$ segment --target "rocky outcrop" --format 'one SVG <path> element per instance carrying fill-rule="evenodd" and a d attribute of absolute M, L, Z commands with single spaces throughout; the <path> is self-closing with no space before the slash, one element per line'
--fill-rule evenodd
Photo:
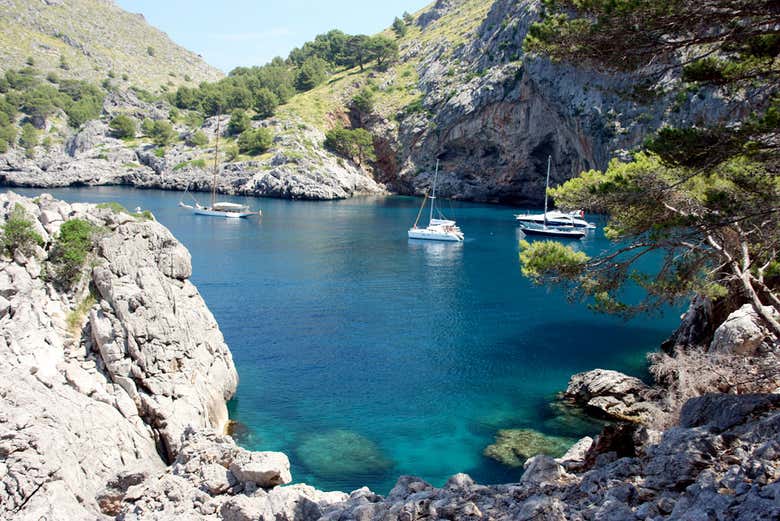
<path fill-rule="evenodd" d="M 752 356 L 756 354 L 761 346 L 778 342 L 763 325 L 761 320 L 751 304 L 744 304 L 743 306 L 731 313 L 721 325 L 714 331 L 713 339 L 708 349 L 713 352 Z M 771 314 L 774 308 L 767 307 Z"/>
<path fill-rule="evenodd" d="M 628 455 L 609 450 L 610 445 L 597 439 L 589 451 L 590 466 L 569 472 L 549 456 L 537 456 L 526 461 L 524 474 L 518 484 L 487 486 L 475 484 L 467 475 L 457 475 L 439 489 L 417 478 L 402 477 L 387 498 L 352 495 L 343 506 L 325 514 L 324 519 L 331 521 L 346 519 L 374 520 L 477 519 L 509 520 L 630 519 L 711 519 L 728 520 L 773 519 L 780 516 L 778 501 L 780 470 L 780 446 L 777 441 L 780 430 L 780 412 L 774 405 L 754 415 L 747 414 L 733 415 L 734 423 L 722 432 L 704 425 L 673 428 L 662 434 L 641 428 L 630 439 L 636 444 Z M 686 405 L 691 416 L 705 417 L 707 408 L 734 403 L 749 398 L 720 395 Z"/>
<path fill-rule="evenodd" d="M 92 120 L 68 140 L 64 147 L 44 150 L 41 146 L 32 160 L 16 149 L 0 156 L 0 182 L 7 185 L 45 188 L 73 186 L 119 185 L 170 190 L 210 191 L 213 178 L 212 162 L 215 149 L 190 147 L 183 143 L 176 143 L 163 150 L 150 144 L 142 144 L 130 149 L 126 143 L 111 136 L 107 123 Z M 217 182 L 218 191 L 226 194 L 316 200 L 342 199 L 357 195 L 386 193 L 384 186 L 376 182 L 370 174 L 351 162 L 337 157 L 323 149 L 324 134 L 293 119 L 284 121 L 273 119 L 265 123 L 276 137 L 270 152 L 256 159 L 225 163 L 221 167 Z M 107 101 L 106 114 L 118 111 L 116 104 L 128 103 L 128 111 L 149 111 L 150 115 L 162 116 L 163 109 L 140 102 L 129 94 L 113 94 Z M 212 117 L 203 124 L 205 133 L 215 135 L 217 117 Z M 221 123 L 223 131 L 229 118 L 223 117 Z M 180 134 L 188 132 L 185 127 L 178 127 Z"/>
<path fill-rule="evenodd" d="M 280 453 L 253 453 L 238 448 L 229 440 L 207 437 L 222 431 L 227 420 L 226 402 L 237 386 L 237 375 L 229 351 L 216 322 L 190 280 L 191 266 L 189 252 L 159 223 L 125 213 L 83 204 L 68 204 L 44 195 L 32 200 L 8 193 L 0 195 L 0 215 L 3 219 L 17 205 L 23 207 L 45 247 L 35 247 L 34 254 L 0 258 L 0 292 L 3 310 L 0 316 L 0 384 L 0 517 L 19 519 L 94 519 L 119 513 L 122 500 L 131 491 L 164 472 L 169 460 L 185 465 L 198 454 L 199 485 L 216 492 L 274 486 L 291 481 L 288 460 Z M 97 242 L 79 283 L 65 291 L 49 274 L 56 273 L 48 256 L 62 225 L 73 218 L 93 223 Z M 230 461 L 221 471 L 205 460 L 224 446 Z M 189 452 L 182 454 L 184 442 Z"/>
<path fill-rule="evenodd" d="M 576 374 L 570 380 L 567 388 L 563 395 L 564 399 L 578 405 L 616 420 L 645 423 L 653 419 L 659 412 L 658 406 L 653 402 L 653 398 L 656 393 L 652 388 L 637 378 L 628 376 L 617 371 L 598 369 Z"/>

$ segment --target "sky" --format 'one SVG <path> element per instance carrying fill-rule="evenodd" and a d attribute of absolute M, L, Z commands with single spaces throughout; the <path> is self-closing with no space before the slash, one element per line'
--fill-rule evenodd
<path fill-rule="evenodd" d="M 144 14 L 148 23 L 167 33 L 174 42 L 203 56 L 206 62 L 226 72 L 237 66 L 263 65 L 276 56 L 286 57 L 292 49 L 331 29 L 338 29 L 351 34 L 374 34 L 389 26 L 395 17 L 406 11 L 413 13 L 426 6 L 432 0 L 254 0 L 224 0 L 220 2 L 191 0 L 115 0 L 126 11 Z"/>

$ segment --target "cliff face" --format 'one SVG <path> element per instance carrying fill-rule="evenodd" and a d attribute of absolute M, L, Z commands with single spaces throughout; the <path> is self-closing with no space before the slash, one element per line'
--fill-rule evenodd
<path fill-rule="evenodd" d="M 627 75 L 606 74 L 593 70 L 554 63 L 524 54 L 521 46 L 531 24 L 540 17 L 540 0 L 440 0 L 417 14 L 406 35 L 398 38 L 399 60 L 383 70 L 370 64 L 363 70 L 336 71 L 323 85 L 297 95 L 278 108 L 275 117 L 251 125 L 268 127 L 276 137 L 268 153 L 224 164 L 219 190 L 226 193 L 301 199 L 334 199 L 387 191 L 418 195 L 429 189 L 436 160 L 441 159 L 440 193 L 447 197 L 490 202 L 537 203 L 543 199 L 547 156 L 553 159 L 552 185 L 559 184 L 588 168 L 604 169 L 612 157 L 623 157 L 657 129 L 669 123 L 685 124 L 728 120 L 743 110 L 738 101 L 728 101 L 715 89 L 692 90 L 671 73 L 649 82 Z M 47 149 L 38 146 L 31 161 L 19 149 L 0 156 L 0 174 L 5 185 L 48 186 L 116 184 L 172 189 L 208 189 L 213 148 L 189 146 L 182 142 L 195 130 L 180 122 L 176 126 L 180 140 L 162 150 L 145 138 L 127 142 L 110 137 L 107 123 L 118 113 L 130 114 L 137 119 L 168 119 L 169 107 L 164 103 L 152 104 L 140 101 L 132 92 L 120 89 L 108 95 L 101 121 L 90 122 L 76 134 L 68 129 Z M 324 148 L 325 131 L 340 126 L 364 126 L 372 132 L 378 161 L 370 168 L 335 155 Z M 351 100 L 361 89 L 370 89 L 375 99 L 371 113 L 358 113 Z M 216 118 L 209 118 L 201 128 L 211 140 L 215 136 Z M 226 137 L 226 116 L 221 127 Z"/>
<path fill-rule="evenodd" d="M 425 114 L 410 115 L 400 121 L 395 146 L 401 162 L 390 184 L 400 191 L 420 192 L 427 188 L 434 159 L 442 159 L 442 194 L 451 197 L 486 201 L 528 203 L 543 200 L 547 155 L 553 156 L 553 184 L 560 183 L 589 168 L 604 169 L 611 158 L 640 145 L 647 136 L 668 122 L 695 122 L 727 119 L 733 108 L 714 91 L 688 92 L 676 77 L 668 75 L 648 84 L 628 75 L 606 74 L 593 70 L 551 63 L 547 59 L 524 55 L 521 46 L 531 24 L 538 19 L 542 4 L 535 0 L 494 0 L 480 24 L 457 43 L 442 36 L 423 45 L 411 41 L 402 45 L 402 60 L 420 60 L 416 66 Z M 469 7 L 474 1 L 438 1 L 428 13 L 417 18 L 423 34 L 451 24 L 452 13 Z"/>
<path fill-rule="evenodd" d="M 26 209 L 38 234 L 48 243 L 34 255 L 3 259 L 0 268 L 0 390 L 0 452 L 2 456 L 0 516 L 28 519 L 93 519 L 100 511 L 96 496 L 112 477 L 123 472 L 147 473 L 160 471 L 178 454 L 183 434 L 188 429 L 222 429 L 227 419 L 225 403 L 236 389 L 237 375 L 228 349 L 214 319 L 188 278 L 191 272 L 189 253 L 160 224 L 88 205 L 71 205 L 43 196 L 34 201 L 10 194 L 0 194 L 0 212 L 4 217 L 18 204 Z M 90 271 L 75 291 L 61 291 L 48 280 L 50 243 L 66 219 L 83 218 L 102 228 Z"/>

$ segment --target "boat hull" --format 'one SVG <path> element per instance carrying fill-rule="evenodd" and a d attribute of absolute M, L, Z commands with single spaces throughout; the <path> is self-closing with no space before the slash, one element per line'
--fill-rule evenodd
<path fill-rule="evenodd" d="M 586 234 L 586 232 L 580 229 L 569 229 L 547 228 L 520 227 L 524 234 L 531 235 L 551 237 L 557 238 L 582 239 Z"/>
<path fill-rule="evenodd" d="M 594 229 L 595 225 L 577 217 L 550 212 L 547 215 L 547 220 L 544 214 L 519 214 L 515 215 L 516 220 L 522 223 L 530 223 L 542 225 L 545 224 L 552 226 L 573 226 L 577 228 Z"/>
<path fill-rule="evenodd" d="M 253 212 L 232 212 L 218 211 L 202 208 L 196 208 L 192 211 L 197 215 L 198 215 L 227 218 L 230 219 L 247 218 L 252 216 L 259 215 L 259 213 Z"/>
<path fill-rule="evenodd" d="M 453 232 L 435 231 L 424 229 L 410 229 L 408 232 L 408 239 L 443 241 L 448 242 L 459 242 L 463 241 L 463 237 Z"/>

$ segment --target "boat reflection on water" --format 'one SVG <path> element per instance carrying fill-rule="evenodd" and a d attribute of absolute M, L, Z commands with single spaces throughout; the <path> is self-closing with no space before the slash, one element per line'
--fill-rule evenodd
<path fill-rule="evenodd" d="M 423 252 L 426 259 L 431 265 L 440 266 L 450 265 L 462 259 L 463 249 L 463 242 L 429 241 L 430 240 L 408 239 L 409 250 L 413 252 Z"/>

